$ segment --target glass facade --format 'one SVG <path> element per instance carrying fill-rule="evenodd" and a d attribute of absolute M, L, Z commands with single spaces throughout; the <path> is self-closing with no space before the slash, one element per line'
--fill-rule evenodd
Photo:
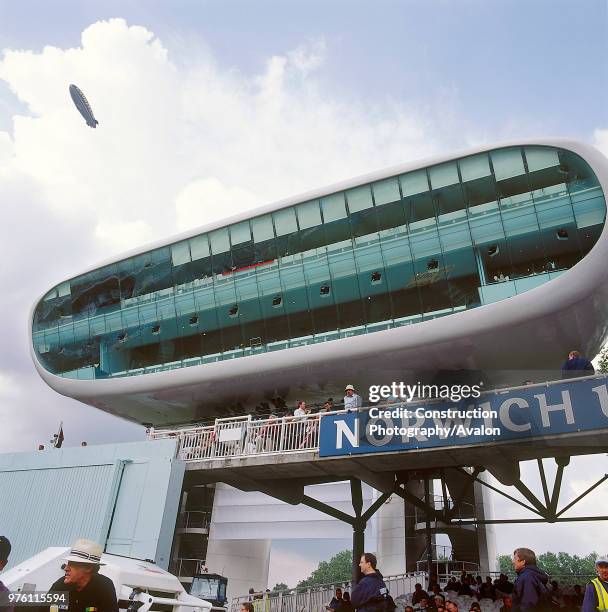
<path fill-rule="evenodd" d="M 141 374 L 251 355 L 408 325 L 508 298 L 551 280 L 580 261 L 598 240 L 605 220 L 606 204 L 599 182 L 586 162 L 572 152 L 548 147 L 530 146 L 499 149 L 395 176 L 268 213 L 112 264 L 58 285 L 34 309 L 33 338 L 37 358 L 50 372 L 70 378 L 91 379 Z"/>

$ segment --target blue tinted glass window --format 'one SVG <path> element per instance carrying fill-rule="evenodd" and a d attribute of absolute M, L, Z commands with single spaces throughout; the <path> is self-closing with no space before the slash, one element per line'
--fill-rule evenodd
<path fill-rule="evenodd" d="M 312 201 L 296 206 L 297 214 L 300 230 L 303 230 L 319 226 L 322 223 L 321 214 L 318 201 Z"/>
<path fill-rule="evenodd" d="M 274 224 L 277 236 L 284 236 L 298 231 L 295 210 L 292 208 L 286 208 L 273 213 Z"/>
<path fill-rule="evenodd" d="M 321 199 L 321 205 L 323 213 L 323 218 L 325 223 L 329 223 L 335 221 L 346 218 L 347 215 L 344 197 L 344 193 L 338 193 Z"/>
<path fill-rule="evenodd" d="M 369 185 L 364 186 L 349 190 L 346 193 L 349 211 L 352 214 L 364 210 L 369 209 L 373 207 L 372 195 L 371 190 Z"/>

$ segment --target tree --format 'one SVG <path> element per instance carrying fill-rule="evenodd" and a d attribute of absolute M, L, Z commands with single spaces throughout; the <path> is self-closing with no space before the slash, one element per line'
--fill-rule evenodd
<path fill-rule="evenodd" d="M 278 583 L 272 588 L 272 592 L 275 592 L 288 590 L 289 587 L 284 583 Z"/>
<path fill-rule="evenodd" d="M 562 552 L 555 553 L 551 552 L 546 552 L 537 556 L 537 560 L 538 566 L 552 576 L 565 575 L 595 575 L 595 561 L 598 555 L 594 551 L 583 557 Z M 501 572 L 507 574 L 513 574 L 513 568 L 510 555 L 500 555 L 498 558 Z"/>
<path fill-rule="evenodd" d="M 600 352 L 598 362 L 598 373 L 608 373 L 608 345 L 605 345 Z"/>
<path fill-rule="evenodd" d="M 340 583 L 350 581 L 352 574 L 352 550 L 344 550 L 335 555 L 328 561 L 324 561 L 320 562 L 318 567 L 314 570 L 308 578 L 300 582 L 297 587 L 307 587 L 324 584 Z"/>

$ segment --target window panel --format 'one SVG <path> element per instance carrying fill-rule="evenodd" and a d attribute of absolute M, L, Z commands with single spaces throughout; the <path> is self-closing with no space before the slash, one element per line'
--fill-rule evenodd
<path fill-rule="evenodd" d="M 321 199 L 321 207 L 322 207 L 324 223 L 330 223 L 347 217 L 346 207 L 343 193 L 338 193 Z"/>
<path fill-rule="evenodd" d="M 251 233 L 248 220 L 240 223 L 230 226 L 230 238 L 232 246 L 251 241 Z"/>
<path fill-rule="evenodd" d="M 429 176 L 432 190 L 460 183 L 459 182 L 458 172 L 456 162 L 452 162 L 446 163 L 431 167 L 429 170 Z"/>
<path fill-rule="evenodd" d="M 511 148 L 507 149 L 501 149 L 490 153 L 494 169 L 494 173 L 497 181 L 507 179 L 521 175 L 525 173 L 524 165 L 521 150 L 518 148 Z"/>
<path fill-rule="evenodd" d="M 376 206 L 381 205 L 400 200 L 401 196 L 399 188 L 399 183 L 397 178 L 392 178 L 373 183 L 372 187 Z"/>
<path fill-rule="evenodd" d="M 529 172 L 531 172 L 560 165 L 557 149 L 542 147 L 525 147 L 524 150 Z"/>
<path fill-rule="evenodd" d="M 322 224 L 321 214 L 319 204 L 319 202 L 315 200 L 297 206 L 297 214 L 300 230 L 316 227 Z"/>
<path fill-rule="evenodd" d="M 475 155 L 460 160 L 458 161 L 463 182 L 471 181 L 485 177 L 491 176 L 491 171 L 489 163 L 488 155 L 484 153 L 484 154 Z"/>
<path fill-rule="evenodd" d="M 190 239 L 190 245 L 191 257 L 193 261 L 200 259 L 205 258 L 210 256 L 209 241 L 207 235 L 201 235 Z"/>
<path fill-rule="evenodd" d="M 230 247 L 227 228 L 223 228 L 214 231 L 209 234 L 211 250 L 213 255 L 228 252 L 230 249 Z"/>
<path fill-rule="evenodd" d="M 251 225 L 254 242 L 260 242 L 272 239 L 274 238 L 274 233 L 271 215 L 265 215 L 260 217 L 257 217 L 251 220 Z"/>
<path fill-rule="evenodd" d="M 368 209 L 373 208 L 372 194 L 369 184 L 358 188 L 347 190 L 346 195 L 350 214 Z"/>
<path fill-rule="evenodd" d="M 426 170 L 419 170 L 399 176 L 403 197 L 411 196 L 429 191 L 429 187 Z"/>
<path fill-rule="evenodd" d="M 171 245 L 171 257 L 173 266 L 177 266 L 182 265 L 191 261 L 190 249 L 188 241 L 184 241 L 179 243 Z"/>
<path fill-rule="evenodd" d="M 298 229 L 295 212 L 294 208 L 287 208 L 278 211 L 272 214 L 274 222 L 277 237 L 278 236 L 284 236 L 298 231 Z"/>

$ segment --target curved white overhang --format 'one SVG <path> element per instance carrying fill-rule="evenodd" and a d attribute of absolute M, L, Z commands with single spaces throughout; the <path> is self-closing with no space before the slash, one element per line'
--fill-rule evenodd
<path fill-rule="evenodd" d="M 47 384 L 60 393 L 137 422 L 172 423 L 206 417 L 206 407 L 216 412 L 219 406 L 237 402 L 258 401 L 282 389 L 301 388 L 314 381 L 331 389 L 348 382 L 382 383 L 425 370 L 461 369 L 478 370 L 557 370 L 568 350 L 576 348 L 593 357 L 608 334 L 608 326 L 604 312 L 608 296 L 608 231 L 605 224 L 600 237 L 588 254 L 570 270 L 541 286 L 501 301 L 416 324 L 327 342 L 168 371 L 112 379 L 78 380 L 55 376 L 42 366 L 34 352 L 32 333 L 34 306 L 30 316 L 30 348 L 36 369 Z M 366 183 L 475 154 L 513 146 L 549 146 L 571 151 L 584 159 L 596 175 L 604 194 L 608 193 L 608 161 L 598 150 L 586 144 L 564 139 L 537 139 L 502 143 L 389 168 L 244 213 L 133 251 L 100 265 L 95 268 L 268 212 Z"/>

